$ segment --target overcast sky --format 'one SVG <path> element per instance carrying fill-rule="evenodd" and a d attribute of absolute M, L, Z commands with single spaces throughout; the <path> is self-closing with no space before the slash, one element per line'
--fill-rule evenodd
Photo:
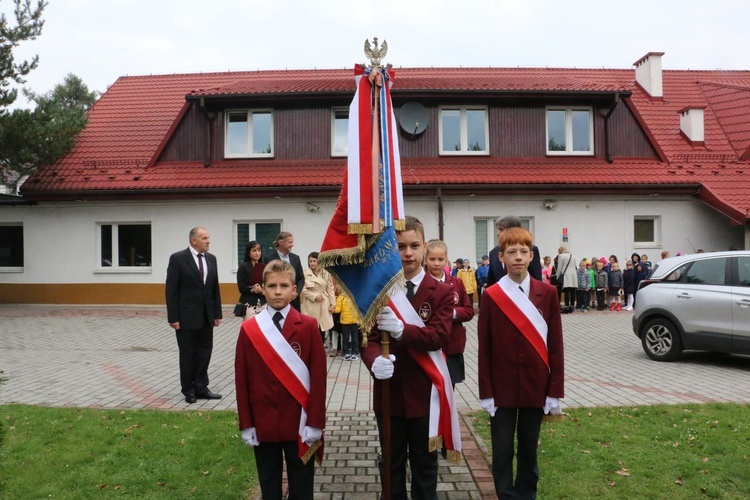
<path fill-rule="evenodd" d="M 389 51 L 385 61 L 397 67 L 461 66 L 628 68 L 647 51 L 664 51 L 664 69 L 750 69 L 750 32 L 747 28 L 750 6 L 748 0 L 632 0 L 625 2 L 610 0 L 333 0 L 311 1 L 281 0 L 48 0 L 43 33 L 36 41 L 24 43 L 16 53 L 17 60 L 38 53 L 40 65 L 27 79 L 27 86 L 37 92 L 48 92 L 70 72 L 80 77 L 91 90 L 104 91 L 121 75 L 276 69 L 347 68 L 364 61 L 363 40 L 376 36 L 388 42 Z M 13 0 L 0 0 L 0 12 L 10 13 Z"/>

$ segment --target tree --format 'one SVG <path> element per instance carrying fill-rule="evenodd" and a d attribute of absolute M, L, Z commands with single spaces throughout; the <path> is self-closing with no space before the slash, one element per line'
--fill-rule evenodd
<path fill-rule="evenodd" d="M 15 7 L 14 9 L 15 25 L 10 24 L 5 14 L 0 14 L 0 114 L 4 113 L 6 108 L 17 99 L 18 90 L 12 87 L 13 82 L 20 84 L 25 83 L 24 76 L 37 67 L 38 63 L 38 56 L 34 56 L 30 61 L 24 60 L 16 64 L 13 51 L 21 42 L 36 39 L 41 33 L 44 22 L 41 17 L 47 2 L 43 0 L 39 0 L 34 4 L 29 0 L 14 0 Z"/>
<path fill-rule="evenodd" d="M 32 173 L 40 167 L 52 164 L 71 149 L 77 136 L 87 123 L 87 112 L 97 99 L 99 93 L 90 91 L 80 78 L 72 74 L 68 74 L 62 83 L 57 85 L 53 90 L 44 94 L 38 94 L 24 89 L 25 96 L 36 105 L 33 110 L 17 109 L 0 116 L 0 183 L 15 183 L 22 177 Z"/>

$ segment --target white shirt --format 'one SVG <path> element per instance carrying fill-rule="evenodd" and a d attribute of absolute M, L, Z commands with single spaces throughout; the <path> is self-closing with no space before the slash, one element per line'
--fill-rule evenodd
<path fill-rule="evenodd" d="M 290 261 L 289 254 L 284 255 L 278 249 L 276 250 L 280 260 L 290 263 Z"/>
<path fill-rule="evenodd" d="M 529 274 L 527 274 L 526 278 L 519 284 L 515 284 L 520 287 L 528 299 L 529 296 L 530 288 L 530 282 L 531 278 Z"/>
<path fill-rule="evenodd" d="M 269 306 L 265 310 L 272 320 L 276 312 L 280 312 L 282 314 L 282 318 L 279 322 L 282 328 L 282 330 L 287 316 L 290 310 L 291 306 L 290 304 L 286 304 L 288 305 L 281 310 L 277 310 Z"/>
<path fill-rule="evenodd" d="M 424 269 L 422 268 L 419 274 L 418 274 L 410 279 L 406 280 L 407 281 L 411 281 L 414 285 L 414 293 L 416 294 L 417 291 L 426 274 Z M 407 289 L 404 283 L 404 293 L 406 293 Z"/>

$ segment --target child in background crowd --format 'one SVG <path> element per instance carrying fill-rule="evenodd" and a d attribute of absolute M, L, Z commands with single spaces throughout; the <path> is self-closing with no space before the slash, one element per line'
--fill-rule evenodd
<path fill-rule="evenodd" d="M 600 259 L 597 257 L 592 257 L 591 261 L 587 263 L 590 275 L 590 280 L 589 299 L 590 307 L 592 308 L 596 307 L 596 263 Z"/>
<path fill-rule="evenodd" d="M 551 256 L 545 256 L 543 261 L 542 272 L 542 281 L 546 283 L 550 283 L 550 277 L 552 273 L 554 267 Z"/>
<path fill-rule="evenodd" d="M 458 270 L 456 277 L 460 279 L 463 283 L 467 294 L 469 298 L 470 305 L 473 307 L 473 296 L 477 289 L 477 283 L 475 274 L 470 265 L 470 261 L 467 259 L 463 259 L 462 264 L 463 267 Z"/>
<path fill-rule="evenodd" d="M 353 309 L 354 306 L 350 299 L 342 293 L 338 295 L 335 311 L 340 312 L 340 318 L 342 342 L 344 357 L 345 361 L 358 360 L 360 331 L 356 323 L 355 317 Z"/>
<path fill-rule="evenodd" d="M 623 293 L 623 274 L 619 267 L 617 260 L 611 263 L 611 269 L 609 275 L 609 286 L 610 310 L 615 311 L 622 311 L 621 297 Z"/>
<path fill-rule="evenodd" d="M 586 259 L 582 259 L 577 270 L 577 278 L 576 301 L 576 308 L 582 311 L 589 311 L 589 303 L 588 296 L 590 285 L 590 276 L 587 267 L 587 263 Z"/>
<path fill-rule="evenodd" d="M 633 311 L 635 288 L 635 272 L 632 260 L 628 260 L 626 263 L 626 268 L 623 272 L 623 290 L 627 300 L 626 306 L 623 310 L 629 311 Z"/>
<path fill-rule="evenodd" d="M 601 311 L 606 309 L 605 292 L 608 287 L 608 278 L 607 273 L 603 270 L 604 266 L 603 260 L 596 261 L 595 283 L 597 302 L 597 310 Z"/>

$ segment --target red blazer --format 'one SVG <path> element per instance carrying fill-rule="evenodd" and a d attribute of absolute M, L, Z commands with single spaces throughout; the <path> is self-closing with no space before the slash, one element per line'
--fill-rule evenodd
<path fill-rule="evenodd" d="M 236 348 L 235 369 L 236 395 L 240 430 L 255 426 L 259 442 L 296 441 L 301 411 L 301 406 L 274 375 L 262 359 L 250 341 L 243 325 L 240 331 Z M 282 335 L 298 352 L 310 372 L 310 391 L 307 415 L 307 425 L 311 427 L 325 428 L 325 409 L 327 358 L 318 327 L 317 319 L 302 315 L 291 307 L 283 326 Z"/>
<path fill-rule="evenodd" d="M 425 323 L 425 327 L 421 328 L 413 325 L 405 324 L 403 335 L 398 342 L 391 338 L 389 346 L 390 353 L 396 356 L 394 375 L 390 380 L 391 416 L 413 418 L 429 416 L 432 382 L 407 349 L 426 351 L 436 350 L 444 346 L 448 341 L 453 309 L 453 293 L 450 287 L 426 274 L 424 278 L 411 301 L 412 305 Z M 368 338 L 368 346 L 362 350 L 362 360 L 370 370 L 376 357 L 381 355 L 381 332 L 375 327 Z M 382 413 L 382 381 L 374 379 L 373 403 L 374 411 L 378 414 Z"/>
<path fill-rule="evenodd" d="M 453 307 L 457 316 L 453 319 L 448 344 L 444 346 L 443 351 L 446 355 L 455 354 L 460 354 L 464 352 L 466 340 L 466 329 L 462 324 L 474 318 L 475 312 L 461 279 L 447 275 L 444 282 L 453 288 Z"/>
<path fill-rule="evenodd" d="M 556 288 L 531 278 L 529 298 L 541 313 L 548 326 L 547 347 L 550 366 L 549 370 L 529 342 L 499 308 L 488 294 L 483 297 L 479 315 L 478 334 L 479 395 L 481 399 L 494 397 L 495 405 L 501 408 L 543 408 L 547 396 L 560 398 L 564 397 L 564 361 L 562 327 L 559 301 Z"/>

